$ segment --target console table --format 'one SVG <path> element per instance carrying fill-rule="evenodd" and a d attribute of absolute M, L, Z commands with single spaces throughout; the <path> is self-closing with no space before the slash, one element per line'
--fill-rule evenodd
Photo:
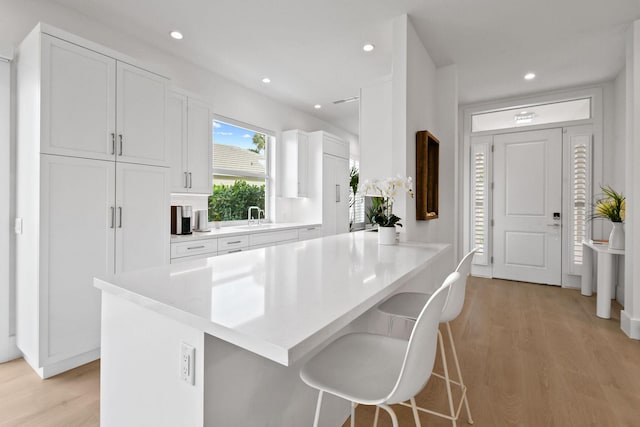
<path fill-rule="evenodd" d="M 616 283 L 617 273 L 614 269 L 614 257 L 619 256 L 624 256 L 625 250 L 620 250 L 610 249 L 607 244 L 601 244 L 590 241 L 583 241 L 583 264 L 581 288 L 582 295 L 591 296 L 593 289 L 593 263 L 594 257 L 597 258 L 597 273 L 596 277 L 597 295 L 597 304 L 596 313 L 599 318 L 610 319 L 611 303 L 613 296 L 613 287 Z"/>

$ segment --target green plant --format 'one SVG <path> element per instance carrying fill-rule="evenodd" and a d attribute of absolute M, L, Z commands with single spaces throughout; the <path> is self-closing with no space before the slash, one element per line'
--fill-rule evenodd
<path fill-rule="evenodd" d="M 594 210 L 592 218 L 601 218 L 608 219 L 613 222 L 623 222 L 625 218 L 626 203 L 625 198 L 622 194 L 615 191 L 609 186 L 605 187 L 601 187 L 604 196 L 597 199 L 594 205 Z"/>
<path fill-rule="evenodd" d="M 218 222 L 223 220 L 223 215 L 219 212 L 213 212 L 212 219 L 213 217 L 213 221 L 217 221 Z"/>
<path fill-rule="evenodd" d="M 258 185 L 250 184 L 243 180 L 238 180 L 232 185 L 217 184 L 213 186 L 213 195 L 209 197 L 208 201 L 209 221 L 215 221 L 214 214 L 217 213 L 226 221 L 241 220 L 247 219 L 247 208 L 250 206 L 258 206 L 264 210 L 265 202 L 265 184 Z"/>

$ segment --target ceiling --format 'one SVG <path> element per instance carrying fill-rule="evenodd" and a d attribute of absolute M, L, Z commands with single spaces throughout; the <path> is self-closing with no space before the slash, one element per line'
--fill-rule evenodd
<path fill-rule="evenodd" d="M 96 20 L 113 26 L 176 56 L 222 75 L 252 89 L 328 121 L 353 133 L 358 134 L 358 102 L 334 105 L 333 101 L 359 95 L 359 88 L 389 77 L 391 70 L 391 24 L 394 17 L 406 12 L 437 67 L 457 64 L 459 76 L 459 102 L 464 104 L 614 79 L 624 65 L 626 27 L 634 20 L 640 18 L 640 0 L 348 0 L 307 1 L 301 0 L 53 0 Z M 185 35 L 182 41 L 172 40 L 167 34 L 176 28 Z M 375 44 L 376 50 L 366 54 L 361 47 L 367 42 Z M 533 81 L 523 81 L 523 75 L 531 70 L 538 75 Z M 273 81 L 267 85 L 260 81 L 266 75 Z M 313 109 L 314 104 L 322 104 L 322 110 Z"/>

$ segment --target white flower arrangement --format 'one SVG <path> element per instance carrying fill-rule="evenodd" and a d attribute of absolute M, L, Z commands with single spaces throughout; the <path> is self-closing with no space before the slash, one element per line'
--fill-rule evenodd
<path fill-rule="evenodd" d="M 383 180 L 366 180 L 360 185 L 359 190 L 362 194 L 372 196 L 373 206 L 367 214 L 371 223 L 376 224 L 382 227 L 403 226 L 398 222 L 402 219 L 393 214 L 393 204 L 398 195 L 405 192 L 411 197 L 413 197 L 413 181 L 411 177 L 405 177 L 398 175 L 395 177 L 390 177 Z"/>

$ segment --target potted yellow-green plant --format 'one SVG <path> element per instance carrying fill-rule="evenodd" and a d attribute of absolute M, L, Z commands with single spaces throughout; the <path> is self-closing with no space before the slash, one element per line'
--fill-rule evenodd
<path fill-rule="evenodd" d="M 609 186 L 605 187 L 600 187 L 603 193 L 601 197 L 597 199 L 594 205 L 593 218 L 598 218 L 607 219 L 611 221 L 613 227 L 609 239 L 608 245 L 610 249 L 624 250 L 625 244 L 625 238 L 623 224 L 625 217 L 625 196 L 615 191 Z"/>

